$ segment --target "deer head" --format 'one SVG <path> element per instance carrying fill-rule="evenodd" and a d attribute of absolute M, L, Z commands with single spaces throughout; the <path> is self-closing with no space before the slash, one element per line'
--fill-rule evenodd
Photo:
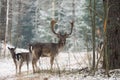
<path fill-rule="evenodd" d="M 74 22 L 70 22 L 71 26 L 71 30 L 69 34 L 65 32 L 63 35 L 61 32 L 57 33 L 55 32 L 54 27 L 54 26 L 56 22 L 57 21 L 53 20 L 51 22 L 51 28 L 53 33 L 59 38 L 59 42 L 58 42 L 60 47 L 65 45 L 66 41 L 66 38 L 70 37 L 68 36 L 72 34 L 73 26 L 74 26 Z"/>
<path fill-rule="evenodd" d="M 13 57 L 15 54 L 16 47 L 14 48 L 10 48 L 8 47 L 9 50 Z"/>

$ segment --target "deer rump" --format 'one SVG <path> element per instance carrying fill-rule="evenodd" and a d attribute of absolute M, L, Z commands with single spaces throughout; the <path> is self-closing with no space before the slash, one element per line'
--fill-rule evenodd
<path fill-rule="evenodd" d="M 31 50 L 29 51 L 33 54 L 31 55 L 34 55 L 39 58 L 40 57 L 49 57 L 56 56 L 58 54 L 59 50 L 58 51 L 59 47 L 57 43 L 37 43 L 32 45 L 31 45 L 29 49 Z"/>

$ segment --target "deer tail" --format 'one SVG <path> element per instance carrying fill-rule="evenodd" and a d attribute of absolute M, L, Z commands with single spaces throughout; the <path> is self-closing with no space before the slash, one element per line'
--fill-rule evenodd
<path fill-rule="evenodd" d="M 32 49 L 33 47 L 30 43 L 29 45 L 29 52 L 32 53 Z"/>

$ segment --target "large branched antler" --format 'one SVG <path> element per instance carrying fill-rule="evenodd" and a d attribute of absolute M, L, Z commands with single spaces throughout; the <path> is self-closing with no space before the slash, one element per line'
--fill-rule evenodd
<path fill-rule="evenodd" d="M 70 22 L 71 26 L 71 30 L 69 34 L 66 33 L 66 37 L 67 37 L 72 34 L 73 29 L 74 25 L 74 21 Z"/>
<path fill-rule="evenodd" d="M 60 36 L 61 34 L 56 33 L 54 29 L 54 24 L 55 26 L 56 22 L 57 21 L 53 20 L 51 22 L 51 28 L 53 33 L 59 37 L 62 37 Z M 72 34 L 73 29 L 74 25 L 74 21 L 70 22 L 71 26 L 71 30 L 69 34 L 65 33 L 64 36 L 65 34 L 66 38 L 70 35 Z"/>
<path fill-rule="evenodd" d="M 59 34 L 54 31 L 54 26 L 56 23 L 55 19 L 54 21 L 53 19 L 51 22 L 51 28 L 53 33 L 58 36 Z"/>

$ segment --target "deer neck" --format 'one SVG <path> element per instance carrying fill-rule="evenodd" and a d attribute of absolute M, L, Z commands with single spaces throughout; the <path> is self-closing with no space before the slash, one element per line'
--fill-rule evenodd
<path fill-rule="evenodd" d="M 63 48 L 65 44 L 61 42 L 63 41 L 59 40 L 58 45 L 59 50 L 63 49 Z"/>
<path fill-rule="evenodd" d="M 16 55 L 16 53 L 14 51 L 12 54 L 13 59 Z"/>

